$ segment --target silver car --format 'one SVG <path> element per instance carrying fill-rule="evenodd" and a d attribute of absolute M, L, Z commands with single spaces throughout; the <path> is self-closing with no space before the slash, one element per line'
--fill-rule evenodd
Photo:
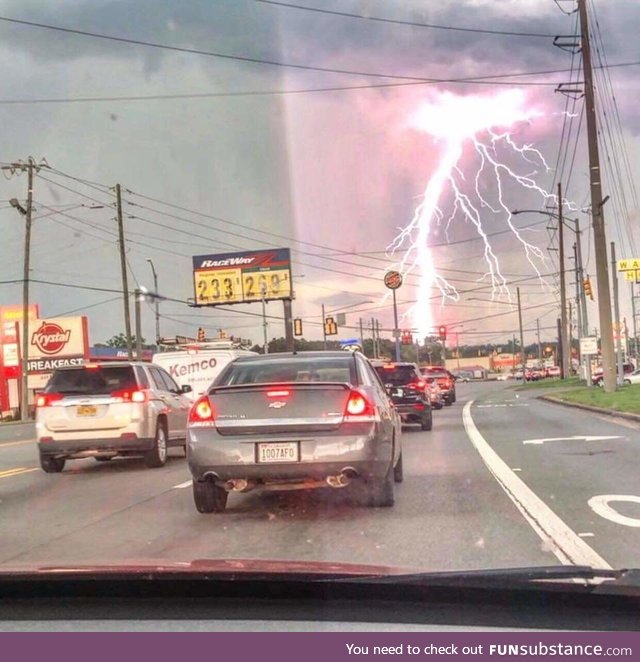
<path fill-rule="evenodd" d="M 199 513 L 224 512 L 229 492 L 246 492 L 256 488 L 271 490 L 307 489 L 325 487 L 342 488 L 355 481 L 363 490 L 370 506 L 392 506 L 394 502 L 394 482 L 401 482 L 403 475 L 400 419 L 378 376 L 367 360 L 359 352 L 303 352 L 238 358 L 227 366 L 204 395 L 195 402 L 190 412 L 187 433 L 187 458 L 193 481 L 194 502 Z"/>
<path fill-rule="evenodd" d="M 61 472 L 67 460 L 94 457 L 99 461 L 106 461 L 117 456 L 142 455 L 148 467 L 159 467 L 165 465 L 168 445 L 185 446 L 187 416 L 191 402 L 184 394 L 191 390 L 189 386 L 180 387 L 166 371 L 156 366 L 137 362 L 97 362 L 78 367 L 60 368 L 54 372 L 43 392 L 36 397 L 36 429 L 41 467 L 47 473 Z"/>

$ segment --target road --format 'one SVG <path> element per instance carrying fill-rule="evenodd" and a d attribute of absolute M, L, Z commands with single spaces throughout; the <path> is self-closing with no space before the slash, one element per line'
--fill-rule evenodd
<path fill-rule="evenodd" d="M 249 558 L 373 563 L 426 570 L 474 569 L 589 562 L 616 567 L 640 566 L 640 430 L 631 424 L 536 400 L 537 392 L 516 392 L 510 383 L 458 384 L 458 403 L 434 413 L 433 431 L 407 430 L 403 436 L 405 481 L 396 488 L 396 505 L 390 509 L 368 509 L 357 504 L 348 490 L 303 493 L 230 495 L 227 512 L 221 515 L 201 515 L 194 509 L 185 459 L 174 449 L 165 468 L 147 470 L 140 459 L 124 459 L 101 464 L 90 460 L 69 462 L 62 474 L 46 475 L 38 468 L 32 426 L 16 425 L 0 426 L 0 563 L 7 566 L 192 560 L 206 558 Z"/>

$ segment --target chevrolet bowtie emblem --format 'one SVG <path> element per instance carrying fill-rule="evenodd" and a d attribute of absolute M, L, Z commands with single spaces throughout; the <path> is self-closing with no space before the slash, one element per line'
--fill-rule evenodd
<path fill-rule="evenodd" d="M 276 401 L 269 403 L 269 407 L 279 409 L 285 406 L 286 406 L 287 403 L 283 401 Z"/>

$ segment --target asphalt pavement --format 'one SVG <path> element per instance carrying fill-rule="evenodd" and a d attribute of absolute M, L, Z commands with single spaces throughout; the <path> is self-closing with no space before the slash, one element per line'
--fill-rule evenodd
<path fill-rule="evenodd" d="M 307 492 L 231 494 L 225 514 L 202 515 L 194 507 L 187 464 L 179 449 L 172 450 L 166 467 L 148 470 L 140 459 L 119 459 L 99 464 L 92 459 L 68 462 L 62 474 L 44 474 L 38 467 L 33 425 L 0 425 L 0 562 L 4 567 L 220 559 L 314 560 L 382 564 L 422 570 L 460 570 L 581 563 L 619 567 L 640 567 L 640 489 L 638 449 L 640 429 L 634 424 L 537 400 L 535 392 L 516 392 L 510 383 L 458 383 L 458 402 L 434 413 L 434 428 L 429 432 L 409 428 L 403 433 L 404 482 L 396 487 L 395 507 L 374 509 L 360 506 L 350 489 Z"/>

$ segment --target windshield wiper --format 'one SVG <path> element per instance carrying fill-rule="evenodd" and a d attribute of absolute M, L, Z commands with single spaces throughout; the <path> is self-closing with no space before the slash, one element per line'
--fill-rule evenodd
<path fill-rule="evenodd" d="M 556 580 L 615 580 L 623 576 L 629 570 L 623 569 L 600 569 L 589 566 L 555 565 L 553 566 L 538 566 L 485 570 L 413 573 L 390 575 L 365 575 L 349 577 L 336 577 L 331 581 L 342 581 L 362 583 L 405 585 L 436 586 L 444 585 L 457 586 L 488 586 L 522 584 Z"/>

